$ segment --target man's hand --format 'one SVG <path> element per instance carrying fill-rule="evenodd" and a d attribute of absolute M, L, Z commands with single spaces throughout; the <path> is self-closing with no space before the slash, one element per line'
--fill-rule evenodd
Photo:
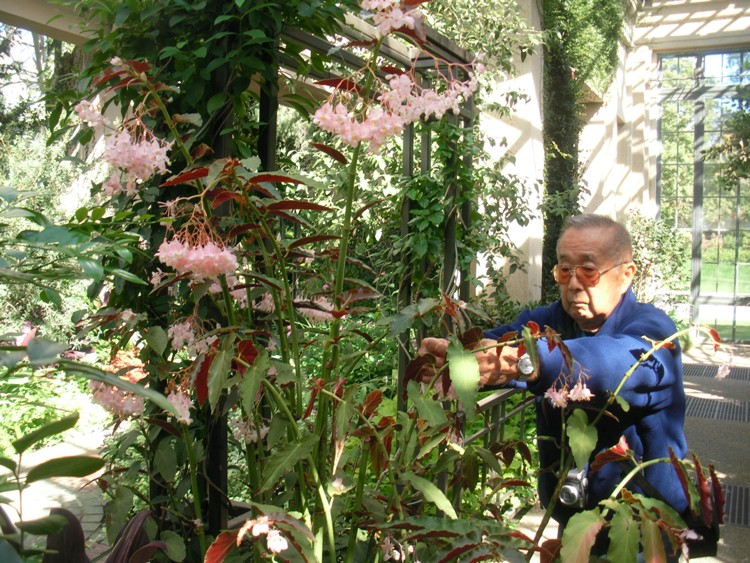
<path fill-rule="evenodd" d="M 479 343 L 478 348 L 489 348 L 476 351 L 475 356 L 479 365 L 480 379 L 480 385 L 502 385 L 518 377 L 518 349 L 510 346 L 499 346 L 496 340 L 484 339 Z M 419 357 L 430 353 L 435 359 L 434 367 L 437 371 L 445 365 L 448 345 L 448 340 L 443 338 L 424 338 L 418 351 Z M 435 374 L 435 370 L 428 374 L 425 369 L 423 373 L 423 381 L 430 381 Z"/>

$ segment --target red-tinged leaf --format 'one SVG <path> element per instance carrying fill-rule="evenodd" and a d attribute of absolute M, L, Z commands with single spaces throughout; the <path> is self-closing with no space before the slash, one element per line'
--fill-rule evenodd
<path fill-rule="evenodd" d="M 94 86 L 98 87 L 104 83 L 109 81 L 115 78 L 123 75 L 128 72 L 124 69 L 118 71 L 114 71 L 111 69 L 109 69 L 106 71 L 94 81 Z"/>
<path fill-rule="evenodd" d="M 517 340 L 518 336 L 517 332 L 513 331 L 509 331 L 502 335 L 498 341 L 499 344 L 513 340 Z"/>
<path fill-rule="evenodd" d="M 522 342 L 518 344 L 517 352 L 517 356 L 520 357 L 527 353 L 526 343 Z M 498 355 L 500 354 L 500 350 L 498 347 Z"/>
<path fill-rule="evenodd" d="M 561 559 L 567 563 L 588 563 L 591 549 L 595 542 L 597 535 L 606 522 L 602 517 L 598 509 L 577 513 L 571 517 L 565 528 L 562 539 Z"/>
<path fill-rule="evenodd" d="M 375 411 L 382 402 L 383 394 L 382 390 L 374 390 L 369 393 L 361 407 L 361 411 L 365 418 L 370 418 Z"/>
<path fill-rule="evenodd" d="M 271 198 L 278 197 L 270 191 L 264 187 L 260 184 L 253 181 L 247 181 L 244 186 L 246 190 L 251 191 L 255 191 L 260 192 L 263 196 Z"/>
<path fill-rule="evenodd" d="M 352 40 L 346 44 L 347 48 L 354 47 L 370 47 L 374 46 L 377 42 L 374 38 L 370 40 Z"/>
<path fill-rule="evenodd" d="M 330 79 L 326 79 L 314 82 L 319 85 L 327 86 L 348 92 L 355 92 L 361 96 L 361 90 L 359 86 L 355 83 L 347 79 L 343 78 L 332 78 Z"/>
<path fill-rule="evenodd" d="M 182 439 L 183 436 L 181 432 L 177 427 L 170 423 L 166 421 L 156 418 L 150 417 L 152 418 L 147 418 L 147 422 L 152 425 L 157 426 L 161 428 L 170 434 L 178 438 L 178 439 Z"/>
<path fill-rule="evenodd" d="M 536 322 L 532 321 L 529 321 L 526 326 L 528 327 L 532 335 L 535 336 L 539 335 L 541 331 L 539 326 Z"/>
<path fill-rule="evenodd" d="M 384 200 L 380 199 L 369 203 L 356 211 L 354 215 L 352 220 L 354 221 L 358 220 L 361 215 L 369 209 L 383 202 Z"/>
<path fill-rule="evenodd" d="M 499 488 L 516 487 L 528 487 L 532 485 L 527 481 L 516 479 L 508 479 L 510 480 L 505 480 L 500 483 Z"/>
<path fill-rule="evenodd" d="M 439 563 L 445 563 L 453 561 L 462 561 L 461 556 L 468 551 L 471 551 L 478 547 L 483 543 L 481 539 L 479 539 L 473 542 L 464 543 L 448 551 L 443 558 L 439 560 Z M 445 535 L 441 533 L 438 537 L 442 537 Z M 423 536 L 425 534 L 419 534 Z"/>
<path fill-rule="evenodd" d="M 334 211 L 332 208 L 315 203 L 306 201 L 284 200 L 269 204 L 265 209 L 269 212 L 296 210 L 304 210 L 327 211 Z"/>
<path fill-rule="evenodd" d="M 590 469 L 591 474 L 595 473 L 604 466 L 612 462 L 622 461 L 632 459 L 627 442 L 624 436 L 621 436 L 619 443 L 616 445 L 603 451 L 596 455 L 594 460 L 591 464 Z"/>
<path fill-rule="evenodd" d="M 272 215 L 290 221 L 290 222 L 299 224 L 309 228 L 313 228 L 311 224 L 300 216 L 287 213 L 284 211 L 274 210 L 276 211 L 269 211 L 269 215 Z"/>
<path fill-rule="evenodd" d="M 128 77 L 122 80 L 118 83 L 110 87 L 107 92 L 108 94 L 116 91 L 120 89 L 126 88 L 133 84 L 139 84 L 139 82 L 136 78 Z"/>
<path fill-rule="evenodd" d="M 123 63 L 137 73 L 143 73 L 147 72 L 152 69 L 152 66 L 148 63 L 144 61 L 132 60 L 128 60 Z"/>
<path fill-rule="evenodd" d="M 700 499 L 701 514 L 704 522 L 707 526 L 711 526 L 713 506 L 710 490 L 710 486 L 704 474 L 700 461 L 695 453 L 693 453 L 693 458 L 695 466 L 695 471 L 698 483 L 697 482 L 697 487 Z"/>
<path fill-rule="evenodd" d="M 200 167 L 177 175 L 172 177 L 161 184 L 161 187 L 167 187 L 190 182 L 190 181 L 206 177 L 209 173 L 209 167 Z"/>
<path fill-rule="evenodd" d="M 238 536 L 238 530 L 230 531 L 221 532 L 207 550 L 203 563 L 222 563 L 230 552 L 235 548 Z"/>
<path fill-rule="evenodd" d="M 714 508 L 717 512 L 718 520 L 719 524 L 724 524 L 724 517 L 725 499 L 722 486 L 713 466 L 710 463 L 709 468 L 716 505 Z"/>
<path fill-rule="evenodd" d="M 312 146 L 330 156 L 335 160 L 344 165 L 348 164 L 348 160 L 342 153 L 330 146 L 320 143 L 312 143 Z"/>
<path fill-rule="evenodd" d="M 279 174 L 263 173 L 255 176 L 250 179 L 251 183 L 261 183 L 266 182 L 273 183 L 277 182 L 299 184 L 305 184 L 305 181 L 295 178 Z"/>
<path fill-rule="evenodd" d="M 302 418 L 306 419 L 312 414 L 315 404 L 317 397 L 322 389 L 324 384 L 324 380 L 318 378 L 313 381 L 312 390 L 308 404 L 305 412 Z"/>
<path fill-rule="evenodd" d="M 342 294 L 341 299 L 342 303 L 346 305 L 360 301 L 370 299 L 375 299 L 381 296 L 380 292 L 367 288 L 360 288 L 346 291 Z"/>
<path fill-rule="evenodd" d="M 711 337 L 714 342 L 714 350 L 717 351 L 720 349 L 721 345 L 721 339 L 719 334 L 714 328 L 708 327 L 708 331 Z"/>
<path fill-rule="evenodd" d="M 423 3 L 425 3 L 430 1 L 432 0 L 403 0 L 403 3 L 405 7 L 414 7 L 418 6 Z"/>
<path fill-rule="evenodd" d="M 398 29 L 392 31 L 392 33 L 398 33 L 408 37 L 412 39 L 417 45 L 421 46 L 426 43 L 426 35 L 424 31 L 424 26 L 419 26 L 415 21 L 415 30 L 404 26 Z"/>
<path fill-rule="evenodd" d="M 334 235 L 316 235 L 314 236 L 304 237 L 293 241 L 288 245 L 288 249 L 293 249 L 298 248 L 305 245 L 325 241 L 336 240 L 340 239 L 340 236 Z"/>
<path fill-rule="evenodd" d="M 688 506 L 691 506 L 690 497 L 689 479 L 687 474 L 683 465 L 674 453 L 673 449 L 670 446 L 669 450 L 670 462 L 674 469 L 677 475 L 688 503 Z"/>
<path fill-rule="evenodd" d="M 250 223 L 246 224 L 240 225 L 230 230 L 229 235 L 230 238 L 235 238 L 242 234 L 252 230 L 261 230 L 262 227 L 258 224 L 254 223 Z"/>
<path fill-rule="evenodd" d="M 242 376 L 246 372 L 247 368 L 244 364 L 252 365 L 258 357 L 258 351 L 253 341 L 248 339 L 244 339 L 237 344 L 237 357 L 245 363 L 234 362 L 233 360 L 232 369 L 238 371 Z"/>
<path fill-rule="evenodd" d="M 561 541 L 558 539 L 550 539 L 543 541 L 539 548 L 540 558 L 540 563 L 552 563 L 559 558 L 562 545 Z"/>
<path fill-rule="evenodd" d="M 213 154 L 213 150 L 208 144 L 202 143 L 192 151 L 191 155 L 194 160 L 198 160 L 204 157 L 209 154 Z"/>
<path fill-rule="evenodd" d="M 408 73 L 405 70 L 398 67 L 388 65 L 384 65 L 379 68 L 383 73 L 400 76 Z"/>
<path fill-rule="evenodd" d="M 219 189 L 215 189 L 208 192 L 205 196 L 211 201 L 211 205 L 214 209 L 218 207 L 222 204 L 228 201 L 234 201 L 241 205 L 244 203 L 244 197 L 240 194 L 229 190 Z"/>
<path fill-rule="evenodd" d="M 522 457 L 529 465 L 532 463 L 532 459 L 531 452 L 527 444 L 523 442 L 517 442 L 517 448 Z"/>
<path fill-rule="evenodd" d="M 461 343 L 466 350 L 470 350 L 477 347 L 481 343 L 484 336 L 482 329 L 478 327 L 475 327 L 468 330 L 460 335 L 459 339 Z"/>
<path fill-rule="evenodd" d="M 195 380 L 195 387 L 198 404 L 202 407 L 208 397 L 208 378 L 209 370 L 216 354 L 218 346 L 218 339 L 213 344 L 211 349 L 206 354 L 201 361 Z"/>

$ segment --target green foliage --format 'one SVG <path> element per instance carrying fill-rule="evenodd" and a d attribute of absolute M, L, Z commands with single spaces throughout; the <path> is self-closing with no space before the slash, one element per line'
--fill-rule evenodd
<path fill-rule="evenodd" d="M 638 268 L 633 283 L 633 290 L 640 301 L 654 303 L 663 308 L 679 321 L 683 320 L 677 310 L 688 302 L 690 286 L 690 264 L 691 254 L 689 233 L 675 228 L 665 221 L 650 219 L 638 213 L 632 213 L 627 221 L 634 251 L 633 261 Z"/>
<path fill-rule="evenodd" d="M 727 113 L 722 125 L 724 131 L 721 140 L 704 151 L 703 159 L 707 161 L 718 161 L 720 165 L 717 172 L 717 177 L 720 183 L 731 190 L 735 189 L 739 181 L 750 179 L 750 115 L 750 85 L 739 86 L 737 94 L 733 98 L 735 105 L 732 111 Z"/>
<path fill-rule="evenodd" d="M 584 124 L 582 120 L 584 87 L 591 86 L 603 93 L 609 87 L 617 67 L 620 35 L 623 29 L 625 16 L 621 0 L 544 0 L 542 10 L 542 27 L 544 31 L 544 100 L 545 194 L 542 206 L 545 226 L 543 253 L 542 301 L 547 302 L 557 298 L 557 288 L 551 273 L 556 257 L 556 243 L 565 218 L 579 212 L 580 170 L 578 146 L 580 134 Z"/>

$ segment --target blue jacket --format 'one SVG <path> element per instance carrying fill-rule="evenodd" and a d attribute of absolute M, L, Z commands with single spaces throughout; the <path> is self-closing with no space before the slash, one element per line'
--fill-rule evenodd
<path fill-rule="evenodd" d="M 586 336 L 563 308 L 559 300 L 551 305 L 523 311 L 515 322 L 486 332 L 486 337 L 498 339 L 509 331 L 518 331 L 531 320 L 543 330 L 546 325 L 561 334 L 574 359 L 590 377 L 585 382 L 594 395 L 590 406 L 601 406 L 641 355 L 651 349 L 651 345 L 643 336 L 662 341 L 678 331 L 671 319 L 661 310 L 651 305 L 637 302 L 632 290 L 628 291 L 597 333 Z M 647 460 L 669 457 L 670 446 L 679 460 L 687 454 L 687 445 L 683 430 L 685 411 L 685 394 L 683 385 L 681 351 L 677 342 L 674 350 L 663 348 L 636 369 L 619 394 L 631 406 L 627 413 L 615 403 L 609 410 L 614 416 L 604 416 L 598 424 L 598 443 L 594 453 L 617 444 L 622 434 L 638 459 Z M 545 391 L 555 383 L 562 371 L 567 372 L 561 353 L 557 347 L 551 353 L 543 340 L 537 345 L 540 361 L 538 379 L 527 385 L 527 389 L 536 395 L 537 437 L 553 437 L 538 441 L 540 460 L 539 493 L 543 506 L 547 505 L 557 483 L 556 471 L 560 458 L 561 410 L 542 397 Z M 657 463 L 645 469 L 645 477 L 680 514 L 687 508 L 687 502 L 674 469 L 669 463 Z M 617 464 L 608 464 L 601 470 L 589 476 L 589 499 L 587 508 L 593 508 L 600 500 L 607 498 L 621 480 L 622 472 Z M 558 508 L 553 515 L 563 526 L 574 511 L 558 503 Z M 631 481 L 627 488 L 641 492 Z M 591 409 L 590 419 L 599 409 Z"/>

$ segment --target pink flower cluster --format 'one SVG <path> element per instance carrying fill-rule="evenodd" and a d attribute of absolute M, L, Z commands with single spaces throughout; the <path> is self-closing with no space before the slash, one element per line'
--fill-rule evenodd
<path fill-rule="evenodd" d="M 277 554 L 288 549 L 289 545 L 287 540 L 278 529 L 271 527 L 274 521 L 264 514 L 255 519 L 247 520 L 239 530 L 236 540 L 238 547 L 249 531 L 254 538 L 262 535 L 266 535 L 266 545 L 271 552 Z"/>
<path fill-rule="evenodd" d="M 238 269 L 238 262 L 236 256 L 228 249 L 219 247 L 213 242 L 207 242 L 201 245 L 193 246 L 184 243 L 177 238 L 170 241 L 164 241 L 160 246 L 156 254 L 160 261 L 180 274 L 187 274 L 197 282 L 207 278 L 211 279 L 222 275 L 231 275 Z"/>
<path fill-rule="evenodd" d="M 252 443 L 257 443 L 263 440 L 269 431 L 269 427 L 264 426 L 257 430 L 251 419 L 231 419 L 230 424 L 233 435 L 237 441 L 242 442 L 247 444 Z"/>
<path fill-rule="evenodd" d="M 143 182 L 157 173 L 165 173 L 170 162 L 167 154 L 173 143 L 163 142 L 154 137 L 150 140 L 146 138 L 135 141 L 129 130 L 123 129 L 107 138 L 105 144 L 105 151 L 104 158 L 109 164 L 125 173 L 128 182 Z"/>
<path fill-rule="evenodd" d="M 81 121 L 94 128 L 103 128 L 106 122 L 106 120 L 102 113 L 100 105 L 91 102 L 87 100 L 82 100 L 73 108 Z"/>
<path fill-rule="evenodd" d="M 213 336 L 202 338 L 197 338 L 194 325 L 190 320 L 184 322 L 173 324 L 168 330 L 168 335 L 171 340 L 171 345 L 173 350 L 178 350 L 186 346 L 189 356 L 196 357 L 207 352 L 217 337 Z"/>
<path fill-rule="evenodd" d="M 122 418 L 135 417 L 140 416 L 143 412 L 145 407 L 143 398 L 121 389 L 101 382 L 91 381 L 89 385 L 92 395 L 92 399 L 117 417 Z"/>
<path fill-rule="evenodd" d="M 563 408 L 567 407 L 569 401 L 575 402 L 588 401 L 594 396 L 580 377 L 573 387 L 569 388 L 567 382 L 559 389 L 553 385 L 545 392 L 544 397 L 549 400 L 553 407 Z"/>
<path fill-rule="evenodd" d="M 361 142 L 369 142 L 371 152 L 375 151 L 391 136 L 399 133 L 405 125 L 434 116 L 439 120 L 448 110 L 458 114 L 460 101 L 471 95 L 479 87 L 476 77 L 472 74 L 467 81 L 450 80 L 442 92 L 427 88 L 418 87 L 409 73 L 398 75 L 387 75 L 388 89 L 384 86 L 379 98 L 380 106 L 371 106 L 365 111 L 353 109 L 356 105 L 354 96 L 337 92 L 315 112 L 313 120 L 320 128 L 337 136 L 347 145 L 354 146 Z"/>
<path fill-rule="evenodd" d="M 177 417 L 177 421 L 188 426 L 192 421 L 190 414 L 190 409 L 192 406 L 192 401 L 187 395 L 178 391 L 169 394 L 167 397 L 167 401 L 173 406 L 178 413 Z"/>
<path fill-rule="evenodd" d="M 355 146 L 361 142 L 369 142 L 371 151 L 376 151 L 385 141 L 389 136 L 397 134 L 401 131 L 405 122 L 397 115 L 389 113 L 378 107 L 374 107 L 366 114 L 358 116 L 355 112 L 350 110 L 347 104 L 338 102 L 334 103 L 329 100 L 322 105 L 314 114 L 314 123 L 322 129 L 338 136 L 346 145 Z"/>
<path fill-rule="evenodd" d="M 403 10 L 401 0 L 362 0 L 361 7 L 366 10 L 374 11 L 373 20 L 380 33 L 386 35 L 393 31 L 403 28 L 414 29 L 417 24 L 423 19 L 422 13 L 417 9 Z"/>

